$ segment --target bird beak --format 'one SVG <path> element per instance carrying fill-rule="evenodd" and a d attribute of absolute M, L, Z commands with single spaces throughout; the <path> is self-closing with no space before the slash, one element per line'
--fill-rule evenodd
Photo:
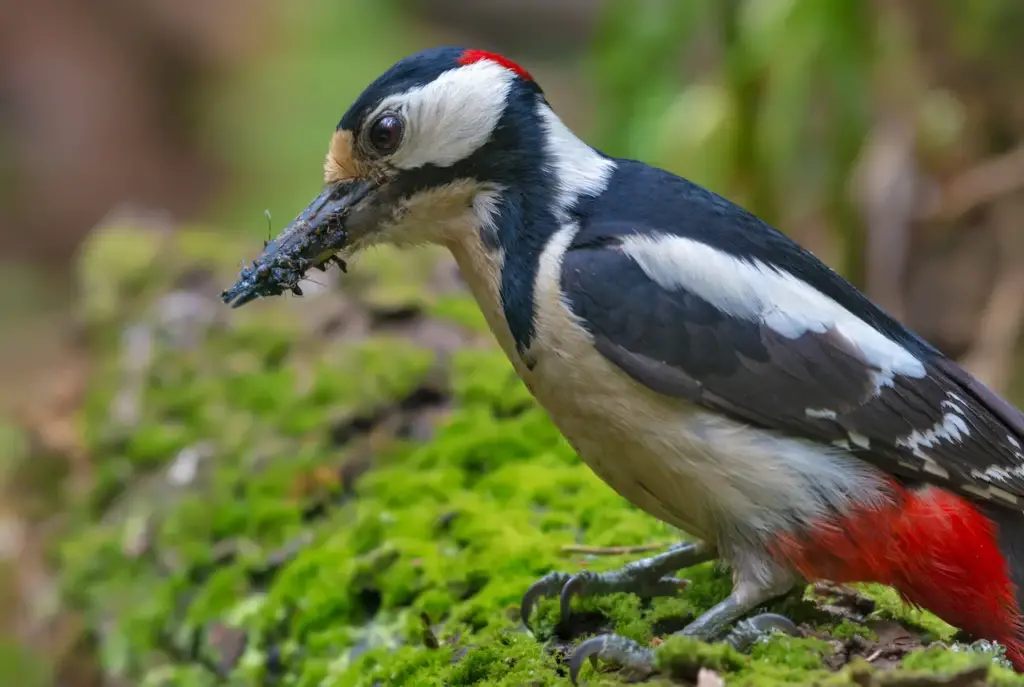
<path fill-rule="evenodd" d="M 259 297 L 275 296 L 288 291 L 301 295 L 298 283 L 310 268 L 324 269 L 334 261 L 344 270 L 346 264 L 336 255 L 380 223 L 382 206 L 377 201 L 382 183 L 361 179 L 354 179 L 328 184 L 310 204 L 272 240 L 266 243 L 263 251 L 250 266 L 243 268 L 235 285 L 221 294 L 222 300 L 236 308 Z"/>

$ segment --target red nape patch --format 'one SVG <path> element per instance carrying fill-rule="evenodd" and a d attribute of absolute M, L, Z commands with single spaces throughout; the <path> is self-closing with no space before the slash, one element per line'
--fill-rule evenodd
<path fill-rule="evenodd" d="M 534 80 L 532 76 L 528 71 L 511 60 L 501 55 L 487 51 L 470 49 L 464 51 L 457 61 L 461 65 L 467 65 L 486 60 L 494 62 L 512 71 L 525 80 L 530 81 Z"/>
<path fill-rule="evenodd" d="M 804 534 L 788 536 L 779 542 L 776 553 L 791 562 L 809 581 L 828 580 L 839 583 L 875 582 L 894 587 L 910 603 L 927 609 L 953 625 L 978 637 L 999 641 L 1007 647 L 1007 655 L 1019 672 L 1024 670 L 1024 624 L 1005 558 L 997 545 L 996 526 L 966 499 L 933 486 L 911 491 L 893 483 L 894 501 L 886 505 L 860 508 L 842 517 L 816 523 Z"/>

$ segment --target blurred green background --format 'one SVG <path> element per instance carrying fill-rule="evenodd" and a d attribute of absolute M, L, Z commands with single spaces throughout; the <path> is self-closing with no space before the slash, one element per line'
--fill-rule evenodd
<path fill-rule="evenodd" d="M 347 105 L 371 79 L 405 54 L 437 44 L 460 44 L 503 52 L 533 71 L 557 111 L 581 137 L 609 153 L 642 159 L 696 180 L 753 210 L 806 245 L 899 317 L 998 390 L 1022 401 L 1021 328 L 1024 310 L 1024 4 L 1017 0 L 326 0 L 78 0 L 0 0 L 0 380 L 0 410 L 18 425 L 40 404 L 73 403 L 54 393 L 79 364 L 76 253 L 90 232 L 125 217 L 173 232 L 184 226 L 237 235 L 256 248 L 266 232 L 265 208 L 277 229 L 297 212 L 320 184 L 328 136 Z M 7 609 L 37 580 L 36 562 L 20 554 L 17 526 L 0 527 L 0 555 L 12 558 Z M 17 636 L 25 618 L 12 610 L 0 623 Z M 13 523 L 19 518 L 10 500 L 0 513 Z"/>

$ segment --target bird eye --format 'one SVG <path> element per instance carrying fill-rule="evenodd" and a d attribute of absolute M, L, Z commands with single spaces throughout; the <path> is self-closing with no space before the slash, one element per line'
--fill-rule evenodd
<path fill-rule="evenodd" d="M 401 142 L 404 132 L 404 125 L 401 119 L 395 114 L 384 114 L 373 123 L 369 131 L 368 138 L 370 143 L 377 152 L 384 154 L 393 152 Z"/>

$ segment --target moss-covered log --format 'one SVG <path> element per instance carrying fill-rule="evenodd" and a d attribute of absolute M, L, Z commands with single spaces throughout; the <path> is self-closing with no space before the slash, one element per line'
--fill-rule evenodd
<path fill-rule="evenodd" d="M 556 603 L 543 602 L 529 634 L 517 615 L 522 592 L 551 569 L 613 569 L 629 558 L 564 552 L 564 545 L 628 546 L 672 541 L 684 536 L 621 500 L 583 465 L 528 394 L 483 328 L 482 321 L 447 262 L 430 253 L 376 252 L 351 265 L 351 277 L 324 274 L 322 292 L 300 299 L 284 297 L 231 312 L 215 301 L 247 247 L 198 230 L 166 234 L 116 227 L 96 234 L 82 255 L 83 326 L 97 365 L 79 423 L 92 464 L 91 486 L 80 498 L 56 547 L 65 606 L 81 613 L 106 673 L 140 685 L 274 685 L 340 687 L 382 685 L 566 685 L 565 653 L 583 636 L 610 630 L 658 647 L 662 684 L 716 684 L 708 668 L 731 684 L 966 684 L 989 671 L 993 684 L 1022 684 L 991 651 L 920 647 L 933 639 L 951 641 L 953 630 L 930 615 L 904 607 L 889 589 L 811 589 L 774 607 L 801 621 L 806 638 L 774 637 L 745 653 L 666 637 L 727 593 L 730 577 L 710 564 L 685 572 L 691 583 L 676 597 L 647 600 L 624 594 L 579 601 L 571 623 L 558 625 Z M 584 668 L 583 677 L 590 685 L 621 683 L 621 675 Z"/>

